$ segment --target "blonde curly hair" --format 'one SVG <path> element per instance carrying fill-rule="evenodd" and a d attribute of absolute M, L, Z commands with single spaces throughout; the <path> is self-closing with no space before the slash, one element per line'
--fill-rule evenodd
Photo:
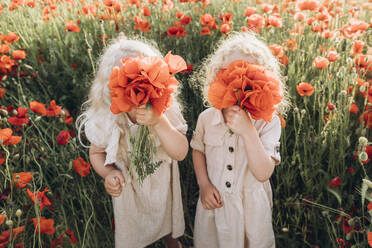
<path fill-rule="evenodd" d="M 286 87 L 285 80 L 280 71 L 280 64 L 277 59 L 272 53 L 264 41 L 260 40 L 254 32 L 235 32 L 230 34 L 227 38 L 220 41 L 216 46 L 215 51 L 204 60 L 201 68 L 192 75 L 191 81 L 195 84 L 202 83 L 204 99 L 207 106 L 211 106 L 211 104 L 208 100 L 208 92 L 210 84 L 214 81 L 216 75 L 220 69 L 225 68 L 232 62 L 236 60 L 245 60 L 251 63 L 255 63 L 263 65 L 269 70 L 275 73 L 280 78 L 281 84 L 281 88 L 283 92 L 283 99 L 277 106 L 276 113 L 285 116 L 290 106 L 290 99 Z"/>
<path fill-rule="evenodd" d="M 87 101 L 82 104 L 81 111 L 82 113 L 77 117 L 76 124 L 78 131 L 78 137 L 81 144 L 86 147 L 81 141 L 81 131 L 88 120 L 93 121 L 97 120 L 99 122 L 98 118 L 102 119 L 104 118 L 111 119 L 115 119 L 114 115 L 111 113 L 110 108 L 111 103 L 110 90 L 108 87 L 111 72 L 115 66 L 121 66 L 121 59 L 128 57 L 145 56 L 157 56 L 162 58 L 162 56 L 154 42 L 138 37 L 127 39 L 124 34 L 120 34 L 118 38 L 112 40 L 103 52 L 103 53 L 98 62 L 98 70 L 90 88 Z M 127 118 L 121 118 L 124 122 Z M 104 127 L 108 129 L 111 127 Z M 105 129 L 100 131 L 106 131 Z"/>

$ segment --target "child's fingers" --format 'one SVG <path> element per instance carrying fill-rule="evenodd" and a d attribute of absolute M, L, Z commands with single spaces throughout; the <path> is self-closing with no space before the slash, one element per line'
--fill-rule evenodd
<path fill-rule="evenodd" d="M 236 112 L 240 111 L 240 107 L 236 105 L 235 105 L 230 108 L 230 109 Z"/>
<path fill-rule="evenodd" d="M 124 186 L 125 182 L 125 179 L 122 173 L 121 173 L 117 176 L 119 180 L 119 184 L 122 186 Z"/>
<path fill-rule="evenodd" d="M 122 190 L 121 188 L 117 189 L 106 188 L 107 193 L 111 195 L 112 196 L 120 196 L 120 195 L 122 191 Z"/>
<path fill-rule="evenodd" d="M 119 186 L 120 186 L 120 181 L 118 177 L 117 176 L 113 176 L 115 177 L 110 178 L 109 183 L 113 188 L 115 188 Z"/>
<path fill-rule="evenodd" d="M 211 195 L 208 196 L 207 202 L 208 204 L 211 208 L 211 209 L 215 209 L 215 208 L 219 207 L 219 205 L 216 200 L 212 192 L 211 191 Z"/>
<path fill-rule="evenodd" d="M 223 205 L 222 204 L 222 200 L 218 190 L 215 188 L 213 190 L 213 195 L 215 199 L 219 206 Z"/>

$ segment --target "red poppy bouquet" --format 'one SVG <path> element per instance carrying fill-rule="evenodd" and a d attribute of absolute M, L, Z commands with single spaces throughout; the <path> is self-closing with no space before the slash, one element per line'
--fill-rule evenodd
<path fill-rule="evenodd" d="M 161 115 L 172 103 L 172 98 L 171 94 L 176 90 L 178 83 L 174 75 L 179 72 L 187 69 L 186 63 L 179 55 L 172 55 L 170 51 L 163 59 L 157 56 L 126 58 L 122 60 L 122 65 L 113 69 L 110 76 L 110 82 L 108 86 L 111 91 L 110 94 L 112 101 L 110 108 L 112 113 L 117 114 L 124 112 L 129 112 L 136 106 L 146 105 L 152 108 L 156 114 Z M 140 126 L 135 137 L 130 138 L 133 150 L 129 152 L 130 156 L 131 168 L 134 166 L 138 175 L 139 182 L 142 182 L 147 175 L 151 174 L 159 167 L 161 162 L 153 162 L 153 156 L 156 152 L 154 140 L 150 136 L 148 127 L 144 126 Z"/>
<path fill-rule="evenodd" d="M 209 100 L 215 108 L 220 109 L 226 108 L 235 105 L 239 105 L 241 108 L 250 113 L 251 117 L 256 120 L 263 119 L 267 122 L 271 121 L 273 115 L 275 111 L 275 106 L 283 100 L 283 95 L 280 83 L 280 79 L 272 72 L 268 70 L 262 65 L 249 63 L 243 60 L 238 60 L 231 63 L 226 69 L 222 69 L 217 74 L 214 81 L 210 85 L 208 96 Z"/>

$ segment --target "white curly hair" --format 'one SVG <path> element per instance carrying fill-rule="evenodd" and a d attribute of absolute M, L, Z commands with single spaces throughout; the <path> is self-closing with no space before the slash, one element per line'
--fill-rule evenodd
<path fill-rule="evenodd" d="M 223 68 L 227 68 L 230 63 L 237 60 L 244 60 L 250 63 L 255 63 L 260 64 L 277 75 L 280 79 L 282 92 L 283 92 L 283 100 L 278 104 L 276 113 L 282 115 L 286 115 L 286 113 L 290 107 L 290 102 L 284 78 L 281 74 L 280 69 L 280 64 L 277 59 L 272 53 L 264 41 L 260 40 L 254 32 L 233 32 L 225 39 L 220 41 L 214 52 L 205 59 L 200 70 L 193 75 L 191 80 L 195 83 L 198 82 L 203 84 L 203 93 L 206 104 L 211 106 L 211 104 L 208 100 L 208 92 L 210 84 L 214 81 L 216 74 Z"/>
<path fill-rule="evenodd" d="M 92 83 L 88 96 L 88 100 L 83 103 L 81 109 L 82 113 L 77 117 L 76 124 L 78 131 L 78 137 L 81 144 L 86 147 L 81 141 L 81 131 L 85 124 L 89 120 L 95 120 L 98 116 L 102 121 L 104 118 L 113 119 L 113 115 L 110 111 L 111 99 L 110 94 L 110 90 L 108 87 L 111 72 L 115 66 L 120 66 L 122 59 L 127 57 L 148 56 L 157 56 L 162 58 L 162 56 L 156 45 L 152 42 L 143 38 L 137 37 L 133 39 L 127 39 L 124 34 L 121 33 L 118 38 L 112 40 L 110 44 L 106 48 L 103 53 L 98 62 L 98 70 Z M 127 118 L 121 118 L 124 122 Z M 108 129 L 111 127 L 104 127 Z"/>

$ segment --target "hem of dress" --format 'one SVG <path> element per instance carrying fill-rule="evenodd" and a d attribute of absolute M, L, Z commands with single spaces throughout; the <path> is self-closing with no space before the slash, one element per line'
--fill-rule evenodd
<path fill-rule="evenodd" d="M 140 245 L 135 247 L 140 248 L 140 247 L 142 248 L 146 247 L 160 240 L 166 236 L 166 235 L 174 233 L 171 231 L 169 232 L 164 232 L 164 234 L 159 235 L 160 237 L 156 239 L 149 242 L 143 243 Z M 178 238 L 184 235 L 182 234 L 176 237 L 173 237 L 173 234 L 172 237 L 173 238 Z M 120 247 L 115 244 L 115 248 L 120 248 Z"/>

